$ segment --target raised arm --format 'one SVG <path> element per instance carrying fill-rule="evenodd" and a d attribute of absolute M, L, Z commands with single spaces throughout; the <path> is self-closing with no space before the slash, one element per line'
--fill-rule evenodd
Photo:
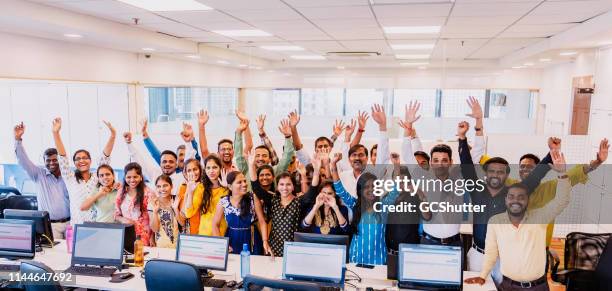
<path fill-rule="evenodd" d="M 458 124 L 457 134 L 458 138 L 459 149 L 458 150 L 460 158 L 461 166 L 461 172 L 464 179 L 476 181 L 478 178 L 476 170 L 474 167 L 474 165 L 467 140 L 466 134 L 469 129 L 469 123 L 463 121 Z"/>
<path fill-rule="evenodd" d="M 274 165 L 278 164 L 279 160 L 278 161 L 278 156 L 274 148 L 272 143 L 269 139 L 265 131 L 265 125 L 266 115 L 259 115 L 256 121 L 257 123 L 258 130 L 259 136 L 261 140 L 261 143 L 267 147 L 270 153 L 271 164 Z"/>
<path fill-rule="evenodd" d="M 141 130 L 144 144 L 150 154 L 157 163 L 160 164 L 161 158 L 161 153 L 154 143 L 152 139 L 150 137 L 148 133 L 148 120 L 144 119 L 141 126 Z"/>
<path fill-rule="evenodd" d="M 481 159 L 484 155 L 485 151 L 484 128 L 483 123 L 483 118 L 484 116 L 481 105 L 480 105 L 478 100 L 474 97 L 470 96 L 466 101 L 472 112 L 467 114 L 466 115 L 475 119 L 475 125 L 474 129 L 475 131 L 475 135 L 474 144 L 470 152 L 472 157 L 475 164 L 479 164 Z"/>
<path fill-rule="evenodd" d="M 387 165 L 391 163 L 390 158 L 389 142 L 389 138 L 387 130 L 387 118 L 384 109 L 384 107 L 376 103 L 372 108 L 372 117 L 379 127 L 379 139 L 377 153 L 376 162 L 375 160 L 376 165 Z"/>
<path fill-rule="evenodd" d="M 110 122 L 106 121 L 103 121 L 107 128 L 109 129 L 110 133 L 109 139 L 108 139 L 106 144 L 103 150 L 103 153 L 105 157 L 110 157 L 112 153 L 112 149 L 113 150 L 116 137 L 116 131 L 115 129 Z M 108 162 L 103 162 L 104 164 L 108 164 Z"/>
<path fill-rule="evenodd" d="M 533 215 L 536 216 L 537 221 L 534 223 L 540 223 L 544 224 L 553 220 L 562 213 L 565 208 L 569 205 L 570 201 L 571 187 L 566 170 L 566 162 L 563 153 L 555 150 L 551 152 L 551 157 L 553 161 L 551 167 L 558 175 L 558 180 L 555 199 L 542 208 L 535 210 Z"/>
<path fill-rule="evenodd" d="M 342 153 L 335 153 L 333 158 L 330 164 L 330 170 L 332 178 L 334 182 L 334 186 L 336 193 L 343 201 L 345 205 L 351 209 L 355 206 L 357 200 L 347 192 L 342 183 L 339 176 L 337 168 L 337 164 L 342 158 Z"/>
<path fill-rule="evenodd" d="M 404 130 L 404 138 L 402 143 L 401 154 L 400 154 L 403 164 L 416 165 L 418 164 L 414 155 L 414 149 L 412 143 L 413 125 L 421 116 L 417 114 L 420 107 L 420 103 L 411 101 L 405 108 L 405 115 L 404 120 L 400 120 L 399 124 Z"/>
<path fill-rule="evenodd" d="M 248 165 L 243 153 L 243 146 L 242 133 L 245 131 L 249 124 L 249 120 L 240 120 L 237 128 L 235 133 L 234 146 L 234 150 L 237 169 L 238 168 L 243 174 L 248 175 Z"/>
<path fill-rule="evenodd" d="M 539 186 L 542 179 L 546 176 L 548 172 L 551 168 L 550 166 L 553 162 L 552 157 L 552 152 L 559 152 L 561 145 L 561 139 L 554 137 L 548 138 L 548 144 L 550 151 L 545 157 L 535 168 L 522 182 L 524 184 L 528 187 L 528 193 L 531 194 Z"/>
<path fill-rule="evenodd" d="M 65 157 L 67 156 L 66 150 L 61 137 L 60 133 L 62 122 L 61 118 L 58 117 L 53 120 L 52 125 L 52 131 L 56 149 L 57 149 L 59 155 Z"/>
<path fill-rule="evenodd" d="M 143 173 L 148 180 L 152 181 L 162 174 L 160 167 L 154 162 L 150 159 L 146 159 L 138 149 L 134 145 L 132 141 L 132 132 L 124 132 L 123 136 L 128 148 L 128 151 L 132 160 L 138 163 L 142 167 Z"/>
<path fill-rule="evenodd" d="M 292 157 L 295 153 L 294 147 L 291 134 L 291 129 L 290 122 L 286 119 L 282 119 L 280 125 L 279 130 L 283 135 L 285 139 L 285 143 L 283 149 L 283 155 L 279 161 L 277 166 L 274 173 L 281 173 L 287 171 L 288 167 L 291 162 Z"/>
<path fill-rule="evenodd" d="M 207 157 L 210 153 L 208 146 L 206 134 L 206 125 L 209 119 L 209 117 L 208 112 L 204 110 L 200 110 L 197 114 L 198 120 L 199 142 L 200 150 L 202 154 L 203 157 Z"/>
<path fill-rule="evenodd" d="M 291 135 L 294 147 L 296 151 L 300 151 L 303 147 L 297 128 L 298 123 L 299 124 L 300 120 L 300 116 L 297 112 L 297 110 L 294 111 L 289 113 L 288 117 L 289 123 L 291 127 Z"/>
<path fill-rule="evenodd" d="M 14 127 L 15 147 L 15 152 L 17 159 L 19 165 L 25 170 L 28 175 L 32 180 L 36 180 L 41 172 L 41 169 L 34 164 L 29 158 L 23 146 L 22 141 L 22 137 L 25 132 L 25 126 L 22 122 Z"/>
<path fill-rule="evenodd" d="M 368 114 L 364 110 L 364 112 L 359 111 L 357 119 L 358 123 L 358 129 L 353 140 L 351 141 L 350 146 L 351 147 L 355 145 L 360 144 L 362 136 L 365 131 L 365 126 L 366 128 L 367 121 L 369 118 Z"/>

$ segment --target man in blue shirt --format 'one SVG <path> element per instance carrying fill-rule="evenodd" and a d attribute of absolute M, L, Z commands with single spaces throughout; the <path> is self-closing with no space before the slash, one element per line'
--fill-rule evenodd
<path fill-rule="evenodd" d="M 15 147 L 15 152 L 19 165 L 24 169 L 27 174 L 37 185 L 37 193 L 38 209 L 49 213 L 52 225 L 53 234 L 54 238 L 59 238 L 63 240 L 67 222 L 70 221 L 69 198 L 66 186 L 62 178 L 59 166 L 57 152 L 56 148 L 50 148 L 44 151 L 44 157 L 45 167 L 40 167 L 34 164 L 29 158 L 26 153 L 22 143 L 22 137 L 25 132 L 25 127 L 22 122 L 14 127 Z"/>

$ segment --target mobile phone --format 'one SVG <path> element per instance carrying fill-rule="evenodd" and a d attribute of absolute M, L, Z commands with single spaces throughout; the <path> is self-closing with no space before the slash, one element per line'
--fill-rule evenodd
<path fill-rule="evenodd" d="M 359 263 L 355 265 L 357 266 L 356 267 L 362 268 L 373 269 L 374 267 L 374 265 L 372 265 Z"/>

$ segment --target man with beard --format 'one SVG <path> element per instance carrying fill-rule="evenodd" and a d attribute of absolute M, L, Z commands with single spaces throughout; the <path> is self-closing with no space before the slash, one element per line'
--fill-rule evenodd
<path fill-rule="evenodd" d="M 157 163 L 161 165 L 161 153 L 153 141 L 150 137 L 148 133 L 148 122 L 146 118 L 142 123 L 142 127 L 141 130 L 144 144 L 149 153 Z M 186 154 L 186 146 L 182 144 L 177 147 L 175 154 L 176 153 L 178 159 L 177 164 L 176 172 L 181 173 L 184 167 L 185 156 Z M 194 149 L 198 149 L 198 145 L 194 138 L 191 142 L 191 144 Z M 195 155 L 196 159 L 200 160 L 200 157 L 196 150 Z"/>
<path fill-rule="evenodd" d="M 505 184 L 510 172 L 509 163 L 504 159 L 500 157 L 489 158 L 484 164 L 483 168 L 485 175 L 486 186 L 480 191 L 475 190 L 470 192 L 470 197 L 473 204 L 484 206 L 484 212 L 473 212 L 473 238 L 472 247 L 468 253 L 468 265 L 467 269 L 471 271 L 480 271 L 485 248 L 485 241 L 487 234 L 487 224 L 492 216 L 506 211 L 505 202 L 508 189 Z M 461 163 L 461 171 L 465 181 L 471 181 L 475 184 L 479 178 L 475 168 L 467 141 L 466 134 L 469 128 L 469 124 L 464 121 L 458 124 L 458 132 L 459 152 Z M 547 173 L 549 169 L 550 155 L 547 156 L 534 171 L 523 180 L 523 183 L 526 187 L 528 196 L 538 186 L 541 180 Z M 499 265 L 496 265 L 492 271 L 492 277 L 496 283 L 501 283 L 502 279 L 499 270 Z"/>
<path fill-rule="evenodd" d="M 228 139 L 221 139 L 217 144 L 217 153 L 216 153 L 221 160 L 222 163 L 221 176 L 222 181 L 225 181 L 226 174 L 233 171 L 237 171 L 238 169 L 233 162 L 234 154 L 234 146 L 232 140 Z M 204 158 L 211 154 L 209 150 L 208 145 L 206 134 L 206 125 L 209 120 L 208 112 L 204 110 L 200 110 L 197 114 L 198 120 L 199 141 L 201 154 Z"/>
<path fill-rule="evenodd" d="M 67 221 L 70 221 L 69 195 L 65 184 L 62 178 L 58 160 L 58 151 L 54 148 L 50 148 L 44 151 L 44 159 L 45 167 L 38 167 L 28 157 L 22 142 L 22 138 L 25 131 L 25 126 L 22 122 L 14 127 L 15 151 L 18 163 L 32 180 L 37 184 L 37 188 L 36 195 L 38 203 L 38 209 L 49 213 L 52 225 L 53 237 L 63 239 Z"/>
<path fill-rule="evenodd" d="M 500 288 L 505 291 L 522 290 L 549 291 L 545 270 L 546 262 L 546 254 L 545 250 L 546 242 L 546 224 L 560 214 L 569 205 L 571 188 L 566 170 L 566 165 L 564 155 L 556 150 L 551 152 L 553 164 L 552 169 L 558 173 L 557 193 L 556 198 L 541 209 L 529 209 L 529 187 L 521 183 L 515 184 L 509 187 L 505 199 L 505 206 L 508 211 L 495 215 L 490 219 L 487 230 L 485 253 L 481 272 L 479 277 L 469 278 L 464 281 L 469 284 L 483 284 L 499 258 L 501 272 L 504 276 Z"/>

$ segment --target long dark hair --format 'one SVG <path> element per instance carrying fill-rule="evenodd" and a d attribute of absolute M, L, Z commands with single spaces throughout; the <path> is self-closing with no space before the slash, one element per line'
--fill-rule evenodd
<path fill-rule="evenodd" d="M 327 180 L 323 182 L 322 182 L 320 186 L 319 191 L 323 190 L 326 187 L 330 187 L 334 193 L 334 197 L 336 204 L 338 207 L 342 207 L 342 203 L 339 197 L 336 193 L 335 189 L 333 185 L 333 181 Z M 323 218 L 325 217 L 325 207 L 320 207 L 319 210 L 320 217 Z M 339 224 L 338 218 L 337 217 L 335 213 L 335 211 L 331 211 L 331 214 L 335 222 Z"/>
<path fill-rule="evenodd" d="M 361 220 L 362 212 L 366 210 L 374 204 L 364 201 L 366 196 L 365 189 L 367 183 L 372 182 L 378 178 L 374 174 L 366 172 L 360 176 L 357 182 L 356 193 L 357 191 L 357 201 L 353 209 L 353 219 L 351 223 L 351 227 L 354 234 L 358 234 L 358 226 Z M 377 222 L 378 224 L 380 221 L 380 213 L 375 213 Z M 376 196 L 374 202 L 378 201 L 381 197 Z"/>
<path fill-rule="evenodd" d="M 251 193 L 247 193 L 247 194 L 243 196 L 240 202 L 240 217 L 242 217 L 248 215 L 250 211 L 251 205 L 252 194 Z M 231 189 L 231 185 L 236 179 L 238 175 L 243 175 L 242 172 L 238 171 L 233 171 L 229 173 L 228 172 L 226 180 L 229 187 L 230 187 L 228 196 L 231 197 L 233 194 Z"/>
<path fill-rule="evenodd" d="M 141 213 L 147 212 L 147 205 L 144 205 L 145 188 L 145 184 L 141 166 L 138 163 L 132 162 L 127 164 L 124 168 L 124 177 L 121 196 L 120 200 L 122 203 L 129 190 L 129 186 L 127 184 L 126 179 L 128 171 L 135 170 L 137 175 L 141 176 L 141 182 L 137 185 L 136 189 L 137 193 L 136 198 L 134 202 L 134 206 L 139 206 Z"/>
<path fill-rule="evenodd" d="M 100 170 L 102 169 L 106 169 L 110 171 L 113 175 L 115 174 L 113 169 L 110 165 L 104 164 L 100 164 L 102 165 L 99 165 L 96 171 L 96 176 L 99 177 Z M 102 186 L 102 185 L 99 179 L 97 185 L 98 188 Z M 114 185 L 114 180 L 113 183 Z"/>
<path fill-rule="evenodd" d="M 91 156 L 89 152 L 87 150 L 83 149 L 78 149 L 73 155 L 73 162 L 74 164 L 77 154 L 81 153 L 85 153 L 90 160 L 91 160 Z M 74 173 L 77 181 L 77 183 L 79 183 L 84 180 L 82 173 L 77 168 Z M 76 168 L 76 163 L 75 166 Z"/>
<path fill-rule="evenodd" d="M 295 195 L 296 193 L 296 187 L 297 183 L 294 176 L 288 172 L 286 171 L 281 173 L 275 178 L 276 185 L 277 184 L 278 186 L 279 181 L 282 179 L 289 178 L 294 188 L 291 194 Z"/>
<path fill-rule="evenodd" d="M 200 175 L 196 180 L 196 182 L 201 182 L 202 180 L 203 175 L 203 171 L 202 167 L 200 163 L 197 159 L 192 159 L 194 158 L 190 159 L 184 162 L 183 176 L 184 174 L 185 179 L 187 179 L 187 166 L 192 163 L 194 163 L 196 164 L 198 169 L 199 169 L 199 175 Z"/>
<path fill-rule="evenodd" d="M 256 172 L 257 176 L 258 181 L 259 180 L 259 176 L 261 172 L 265 170 L 269 170 L 274 178 L 275 172 L 274 174 L 274 169 L 272 166 L 265 164 L 267 165 L 263 165 L 257 168 Z M 275 187 L 274 183 L 271 183 L 269 192 L 270 191 L 274 192 L 275 191 Z"/>
<path fill-rule="evenodd" d="M 204 191 L 201 206 L 201 213 L 205 213 L 209 210 L 212 198 L 212 193 L 213 181 L 204 173 L 202 176 L 202 180 L 204 188 Z M 220 159 L 216 155 L 212 154 L 205 158 L 203 163 L 205 168 L 209 161 L 213 161 L 221 170 L 222 168 L 222 163 Z"/>

